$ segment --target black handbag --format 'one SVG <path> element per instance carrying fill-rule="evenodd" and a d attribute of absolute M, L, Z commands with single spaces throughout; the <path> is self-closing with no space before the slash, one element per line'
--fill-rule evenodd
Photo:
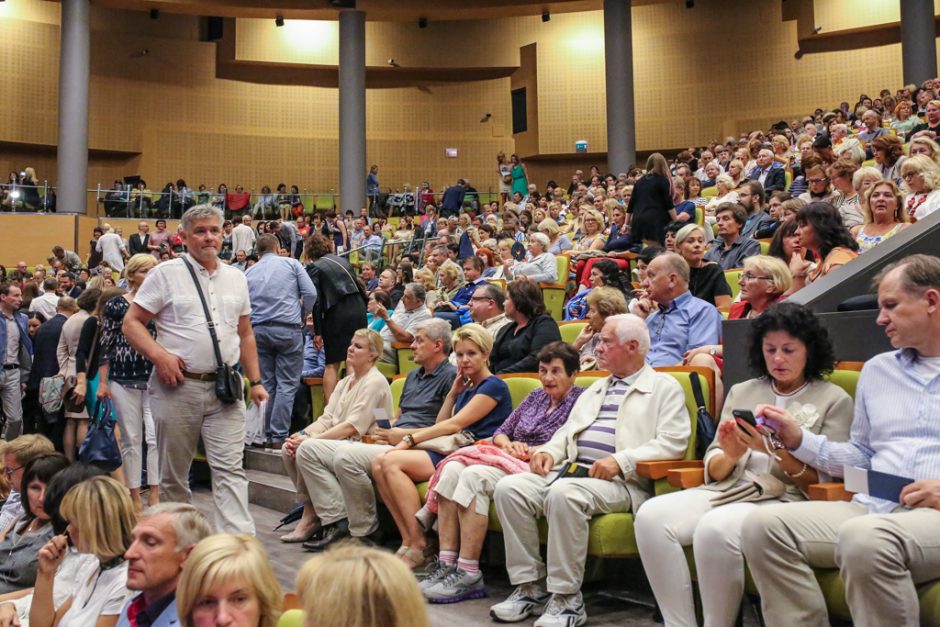
<path fill-rule="evenodd" d="M 224 403 L 234 403 L 240 400 L 244 400 L 244 384 L 242 375 L 231 366 L 223 362 L 221 355 L 218 338 L 215 329 L 215 325 L 194 269 L 185 258 L 183 261 L 190 273 L 201 302 L 206 319 L 208 328 L 212 341 L 217 367 L 216 371 L 215 392 L 217 398 Z"/>
<path fill-rule="evenodd" d="M 122 466 L 122 456 L 116 440 L 114 430 L 115 420 L 110 399 L 106 398 L 96 401 L 94 414 L 90 419 L 87 434 L 80 447 L 78 455 L 79 461 L 96 466 L 108 472 L 111 472 Z"/>
<path fill-rule="evenodd" d="M 713 441 L 717 432 L 717 426 L 714 419 L 707 410 L 701 385 L 699 378 L 699 374 L 695 372 L 690 372 L 690 381 L 697 408 L 696 443 L 696 457 L 703 460 L 706 450 Z"/>

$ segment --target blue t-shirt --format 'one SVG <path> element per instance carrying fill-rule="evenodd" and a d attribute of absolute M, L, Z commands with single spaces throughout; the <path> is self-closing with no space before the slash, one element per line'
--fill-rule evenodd
<path fill-rule="evenodd" d="M 488 414 L 476 422 L 469 425 L 466 430 L 471 431 L 478 440 L 491 438 L 493 434 L 502 424 L 512 412 L 512 402 L 509 388 L 503 380 L 496 376 L 490 376 L 477 386 L 465 390 L 457 396 L 454 408 L 454 414 L 460 411 L 477 394 L 483 394 L 497 401 L 496 407 Z"/>

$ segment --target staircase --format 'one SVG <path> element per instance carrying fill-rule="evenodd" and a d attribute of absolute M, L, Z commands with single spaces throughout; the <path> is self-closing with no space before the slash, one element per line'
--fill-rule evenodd
<path fill-rule="evenodd" d="M 280 451 L 261 449 L 245 449 L 245 456 L 244 461 L 249 484 L 248 495 L 250 503 L 286 514 L 295 504 L 299 502 L 295 488 L 287 474 L 283 464 Z"/>

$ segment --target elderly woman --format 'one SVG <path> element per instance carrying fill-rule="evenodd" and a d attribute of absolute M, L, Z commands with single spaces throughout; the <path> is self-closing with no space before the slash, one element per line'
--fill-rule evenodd
<path fill-rule="evenodd" d="M 615 260 L 604 258 L 599 258 L 592 265 L 588 278 L 591 285 L 585 290 L 580 292 L 574 296 L 565 304 L 564 313 L 564 320 L 583 320 L 587 313 L 587 297 L 593 289 L 606 286 L 615 288 L 623 292 L 628 291 L 630 286 L 626 284 L 620 267 Z"/>
<path fill-rule="evenodd" d="M 720 308 L 728 308 L 731 304 L 731 289 L 726 280 L 722 269 L 717 263 L 704 261 L 704 257 L 708 240 L 704 227 L 694 224 L 687 224 L 680 229 L 676 235 L 676 251 L 686 260 L 690 267 L 690 277 L 689 288 L 692 295 Z"/>
<path fill-rule="evenodd" d="M 839 159 L 827 168 L 827 175 L 838 194 L 833 203 L 838 210 L 845 226 L 849 228 L 862 224 L 864 218 L 860 203 L 860 197 L 854 186 L 854 175 L 860 169 L 854 162 L 843 159 Z"/>
<path fill-rule="evenodd" d="M 504 275 L 510 279 L 525 277 L 532 281 L 555 283 L 566 278 L 558 276 L 558 269 L 555 255 L 548 251 L 549 239 L 544 233 L 533 233 L 530 238 L 527 247 L 528 251 L 527 262 L 517 262 L 512 259 L 503 259 Z"/>
<path fill-rule="evenodd" d="M 716 180 L 716 196 L 705 205 L 706 223 L 710 225 L 715 224 L 715 209 L 724 202 L 738 203 L 738 194 L 735 188 L 733 179 L 728 174 L 720 174 Z"/>
<path fill-rule="evenodd" d="M 507 294 L 504 304 L 505 315 L 512 321 L 502 328 L 496 336 L 490 362 L 494 372 L 498 374 L 525 372 L 535 372 L 537 365 L 536 355 L 541 348 L 547 344 L 561 339 L 557 324 L 546 311 L 540 288 L 530 281 L 513 281 L 507 287 Z"/>
<path fill-rule="evenodd" d="M 912 107 L 909 101 L 902 100 L 894 108 L 894 119 L 890 124 L 890 128 L 894 129 L 899 135 L 905 135 L 911 131 L 913 127 L 920 123 L 919 119 L 913 115 Z"/>
<path fill-rule="evenodd" d="M 790 271 L 793 277 L 792 293 L 824 276 L 836 268 L 845 264 L 857 257 L 858 244 L 843 224 L 837 210 L 830 204 L 823 202 L 813 202 L 802 208 L 797 215 L 798 231 L 801 246 L 811 253 L 818 262 L 815 268 L 809 260 L 795 253 L 789 262 Z"/>
<path fill-rule="evenodd" d="M 197 627 L 223 625 L 235 625 L 247 627 L 275 627 L 281 612 L 282 600 L 280 585 L 264 548 L 256 538 L 246 535 L 216 534 L 203 539 L 194 546 L 182 569 L 176 591 L 177 610 L 182 627 Z"/>
<path fill-rule="evenodd" d="M 154 365 L 132 347 L 122 332 L 123 320 L 148 272 L 157 264 L 152 254 L 139 253 L 130 258 L 125 268 L 125 275 L 130 291 L 107 300 L 103 308 L 100 349 L 102 356 L 99 368 L 97 399 L 111 397 L 120 429 L 121 449 L 125 480 L 130 490 L 136 511 L 140 512 L 143 508 L 141 497 L 141 478 L 144 438 L 147 443 L 146 469 L 149 486 L 148 505 L 159 503 L 159 490 L 160 474 L 154 421 L 150 409 L 148 384 Z M 151 322 L 148 326 L 151 335 L 155 336 L 157 327 Z"/>
<path fill-rule="evenodd" d="M 600 334 L 607 319 L 611 316 L 628 312 L 627 303 L 622 291 L 611 287 L 599 287 L 590 291 L 586 299 L 588 310 L 586 316 L 587 324 L 578 335 L 573 343 L 573 347 L 579 353 L 579 366 L 581 370 L 591 370 L 596 369 L 597 362 L 595 352 L 600 340 Z"/>
<path fill-rule="evenodd" d="M 281 537 L 282 542 L 321 542 L 326 534 L 344 533 L 345 515 L 341 507 L 336 511 L 316 512 L 309 494 L 317 484 L 309 469 L 320 455 L 331 453 L 340 444 L 348 440 L 359 440 L 365 434 L 372 434 L 375 429 L 375 410 L 384 410 L 388 416 L 392 415 L 392 398 L 388 382 L 375 365 L 383 353 L 384 343 L 379 333 L 368 329 L 360 329 L 355 332 L 347 351 L 346 362 L 347 376 L 340 381 L 320 417 L 300 432 L 292 435 L 283 443 L 282 456 L 285 467 L 305 506 L 301 520 L 292 532 Z"/>
<path fill-rule="evenodd" d="M 906 159 L 903 154 L 903 142 L 897 136 L 891 135 L 886 135 L 877 138 L 871 142 L 871 148 L 877 168 L 881 173 L 883 178 L 894 180 L 896 184 L 901 184 L 901 174 L 900 169 L 901 165 Z"/>
<path fill-rule="evenodd" d="M 704 625 L 734 625 L 745 584 L 744 560 L 741 551 L 741 528 L 744 517 L 762 502 L 789 502 L 805 500 L 808 485 L 829 479 L 814 468 L 798 460 L 788 449 L 767 445 L 767 436 L 751 425 L 732 416 L 733 409 L 752 410 L 763 404 L 775 405 L 795 416 L 800 424 L 835 441 L 846 441 L 853 414 L 853 400 L 839 387 L 823 379 L 834 366 L 833 348 L 825 329 L 807 309 L 795 304 L 784 303 L 774 306 L 754 321 L 748 354 L 750 365 L 760 376 L 733 386 L 728 394 L 717 435 L 704 458 L 704 486 L 650 499 L 637 513 L 635 525 L 637 543 L 646 573 L 667 626 L 697 625 L 691 578 L 683 547 L 692 546 L 699 579 Z M 754 485 L 757 479 L 765 490 L 737 493 Z"/>
<path fill-rule="evenodd" d="M 743 161 L 739 159 L 734 159 L 729 163 L 728 170 L 728 175 L 732 181 L 732 189 L 738 189 L 747 179 L 745 171 L 745 165 Z"/>
<path fill-rule="evenodd" d="M 909 148 L 910 156 L 925 155 L 932 159 L 940 167 L 940 146 L 933 140 L 928 137 L 918 137 L 911 140 L 909 144 Z"/>
<path fill-rule="evenodd" d="M 479 566 L 479 558 L 487 530 L 490 501 L 497 482 L 504 476 L 527 471 L 530 449 L 545 444 L 567 419 L 571 409 L 584 389 L 573 385 L 579 368 L 578 352 L 564 342 L 554 342 L 542 348 L 538 353 L 540 388 L 530 393 L 495 432 L 491 445 L 467 447 L 459 450 L 445 459 L 432 477 L 429 492 L 429 510 L 437 509 L 440 550 L 438 565 L 420 585 L 426 598 L 433 603 L 450 603 L 485 596 L 484 582 Z"/>
<path fill-rule="evenodd" d="M 603 250 L 606 240 L 604 233 L 606 226 L 603 215 L 597 209 L 592 208 L 583 210 L 581 215 L 584 234 L 582 238 L 574 248 L 574 252 L 586 252 Z"/>
<path fill-rule="evenodd" d="M 905 160 L 901 168 L 901 177 L 904 181 L 902 186 L 906 193 L 904 207 L 908 216 L 915 220 L 921 219 L 940 208 L 940 168 L 932 160 L 925 156 L 918 155 Z"/>
<path fill-rule="evenodd" d="M 478 324 L 472 323 L 459 328 L 452 336 L 457 363 L 457 376 L 438 414 L 435 424 L 406 435 L 393 449 L 374 458 L 371 469 L 378 491 L 393 517 L 404 542 L 397 554 L 411 568 L 423 567 L 429 559 L 423 554 L 428 542 L 416 516 L 421 506 L 415 483 L 428 480 L 442 460 L 457 448 L 453 443 L 457 434 L 465 433 L 474 440 L 489 439 L 513 410 L 508 385 L 489 371 L 488 363 L 493 344 L 491 334 Z"/>
<path fill-rule="evenodd" d="M 69 490 L 60 506 L 61 517 L 69 522 L 66 534 L 54 536 L 39 552 L 39 568 L 28 620 L 33 627 L 110 627 L 116 624 L 127 597 L 127 563 L 123 557 L 131 544 L 135 518 L 133 505 L 126 487 L 114 478 L 98 476 L 79 483 Z M 54 602 L 53 590 L 55 575 L 69 551 L 70 542 L 81 553 L 94 555 L 96 559 L 86 564 L 76 576 L 77 585 L 65 602 L 60 604 Z"/>
<path fill-rule="evenodd" d="M 910 226 L 909 216 L 905 210 L 901 193 L 893 181 L 887 180 L 875 184 L 866 192 L 865 213 L 865 220 L 863 224 L 855 227 L 852 231 L 861 252 L 866 251 Z"/>

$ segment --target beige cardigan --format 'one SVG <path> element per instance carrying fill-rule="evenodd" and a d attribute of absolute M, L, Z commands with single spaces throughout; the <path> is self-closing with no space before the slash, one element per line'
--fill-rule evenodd
<path fill-rule="evenodd" d="M 811 382 L 798 398 L 783 408 L 798 417 L 803 416 L 812 423 L 804 426 L 814 433 L 825 435 L 831 442 L 847 442 L 854 413 L 854 401 L 842 388 L 829 382 L 816 380 Z M 737 409 L 753 410 L 759 404 L 774 404 L 775 396 L 769 380 L 760 378 L 745 381 L 732 387 L 727 396 L 722 413 L 721 422 L 733 420 L 732 410 Z M 725 491 L 735 486 L 742 477 L 751 454 L 750 448 L 738 461 L 730 475 L 720 482 L 714 482 L 705 472 L 706 490 Z M 785 501 L 806 500 L 805 496 L 772 458 L 770 470 L 772 475 L 787 485 L 787 492 L 781 499 Z M 704 460 L 706 469 L 712 456 L 721 449 L 717 437 L 708 448 Z"/>
<path fill-rule="evenodd" d="M 392 397 L 389 383 L 383 374 L 374 366 L 358 382 L 354 374 L 349 374 L 338 383 L 322 415 L 303 431 L 308 435 L 318 435 L 343 422 L 349 422 L 356 428 L 358 435 L 352 439 L 358 439 L 364 434 L 375 432 L 375 420 L 373 409 L 384 408 L 388 416 L 392 418 Z"/>
<path fill-rule="evenodd" d="M 637 380 L 624 396 L 620 406 L 615 427 L 615 458 L 620 466 L 631 500 L 631 508 L 635 512 L 644 501 L 652 495 L 653 486 L 650 480 L 639 477 L 635 472 L 637 462 L 676 459 L 682 458 L 686 451 L 691 431 L 691 421 L 685 405 L 685 396 L 681 385 L 670 375 L 657 372 L 648 365 L 644 365 Z M 578 451 L 577 436 L 595 421 L 605 398 L 610 378 L 608 377 L 593 383 L 577 400 L 567 420 L 547 443 L 538 448 L 538 452 L 550 454 L 556 469 L 577 459 Z"/>

